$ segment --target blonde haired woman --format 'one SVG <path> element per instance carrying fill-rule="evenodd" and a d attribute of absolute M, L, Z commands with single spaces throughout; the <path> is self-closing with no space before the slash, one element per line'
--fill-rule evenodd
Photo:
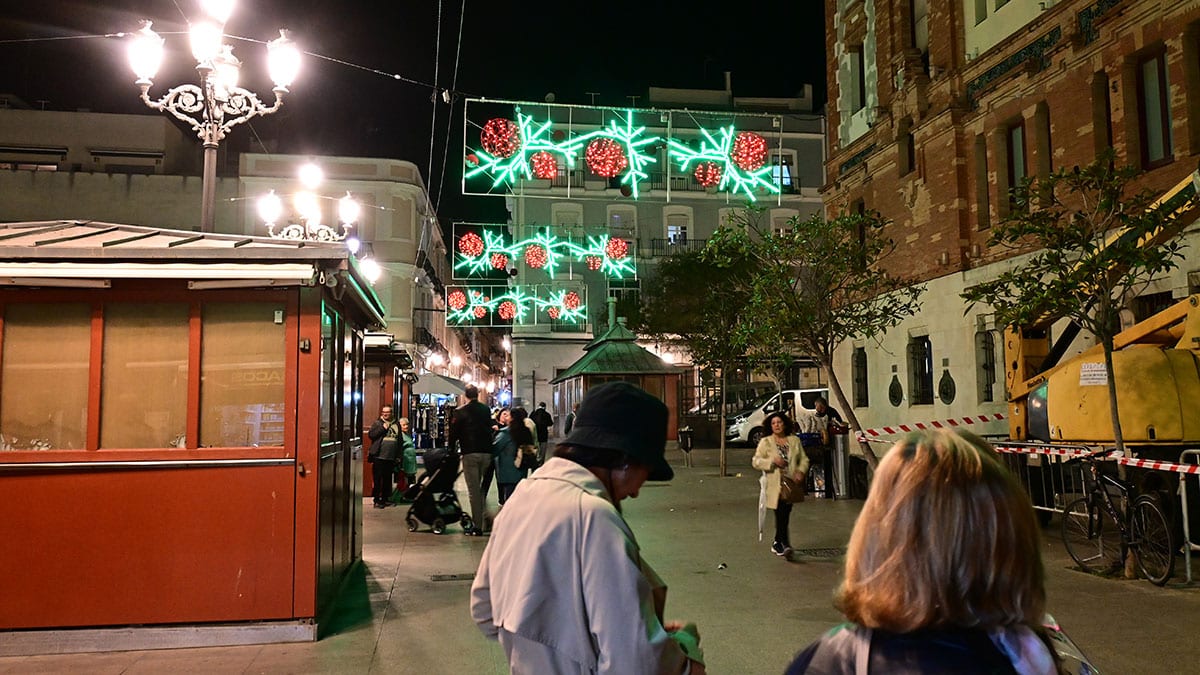
<path fill-rule="evenodd" d="M 894 445 L 880 462 L 867 500 L 850 537 L 843 582 L 835 597 L 836 605 L 852 623 L 837 627 L 802 652 L 788 669 L 787 673 L 875 672 L 1056 674 L 1058 664 L 1041 626 L 1045 608 L 1044 572 L 1034 511 L 1023 489 L 987 443 L 972 434 L 933 431 L 914 434 Z"/>
<path fill-rule="evenodd" d="M 751 466 L 763 472 L 763 489 L 765 493 L 765 506 L 775 512 L 775 533 L 772 551 L 779 556 L 786 556 L 791 552 L 789 525 L 792 503 L 780 499 L 781 475 L 786 471 L 788 475 L 802 484 L 809 465 L 809 460 L 801 445 L 799 438 L 793 435 L 793 424 L 786 414 L 777 411 L 766 418 L 763 423 L 773 432 L 759 441 Z"/>

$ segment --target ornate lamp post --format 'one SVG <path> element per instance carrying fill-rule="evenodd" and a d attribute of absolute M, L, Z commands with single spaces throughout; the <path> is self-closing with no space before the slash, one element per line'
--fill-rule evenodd
<path fill-rule="evenodd" d="M 174 87 L 156 101 L 150 98 L 149 91 L 162 60 L 163 39 L 151 29 L 151 22 L 143 20 L 141 29 L 135 33 L 128 52 L 131 67 L 135 73 L 143 102 L 152 109 L 166 112 L 191 126 L 203 143 L 204 153 L 201 217 L 201 232 L 212 232 L 214 224 L 213 210 L 215 195 L 216 153 L 219 143 L 231 128 L 250 119 L 276 112 L 299 70 L 300 52 L 283 29 L 279 38 L 268 43 L 268 69 L 274 85 L 274 105 L 266 106 L 254 93 L 236 86 L 241 62 L 233 55 L 231 46 L 222 44 L 224 25 L 233 8 L 233 0 L 203 0 L 202 5 L 209 18 L 192 23 L 190 30 L 191 48 L 202 85 L 185 84 Z"/>

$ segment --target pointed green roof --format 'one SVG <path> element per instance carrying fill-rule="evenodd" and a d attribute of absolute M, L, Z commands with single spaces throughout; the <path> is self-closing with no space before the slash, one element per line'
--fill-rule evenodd
<path fill-rule="evenodd" d="M 679 368 L 664 363 L 662 359 L 636 344 L 637 335 L 620 322 L 616 322 L 602 335 L 584 347 L 585 354 L 550 382 L 554 384 L 582 375 L 674 374 L 680 372 Z"/>

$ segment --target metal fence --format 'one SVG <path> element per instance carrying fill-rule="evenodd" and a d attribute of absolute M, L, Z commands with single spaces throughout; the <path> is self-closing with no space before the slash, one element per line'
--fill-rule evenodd
<path fill-rule="evenodd" d="M 1043 514 L 1043 522 L 1048 522 L 1052 513 L 1060 513 L 1066 504 L 1078 497 L 1085 496 L 1087 491 L 1087 477 L 1080 462 L 1070 461 L 1078 456 L 1091 454 L 1096 449 L 1080 445 L 1056 445 L 1049 447 L 1039 444 L 1030 444 L 1002 441 L 995 446 L 1008 467 L 1018 478 L 1028 493 L 1035 509 Z"/>

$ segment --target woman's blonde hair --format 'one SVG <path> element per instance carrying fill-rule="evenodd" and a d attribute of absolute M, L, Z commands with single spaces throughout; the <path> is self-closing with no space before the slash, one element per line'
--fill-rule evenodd
<path fill-rule="evenodd" d="M 1040 552 L 1040 537 L 1032 507 L 1023 489 L 987 443 L 973 434 L 935 431 L 913 434 L 892 446 L 878 466 L 871 490 L 849 540 L 844 581 L 836 594 L 836 603 L 847 618 L 863 626 L 901 633 L 919 629 L 951 626 L 992 628 L 1023 623 L 1040 626 L 1045 608 L 1044 570 Z"/>

